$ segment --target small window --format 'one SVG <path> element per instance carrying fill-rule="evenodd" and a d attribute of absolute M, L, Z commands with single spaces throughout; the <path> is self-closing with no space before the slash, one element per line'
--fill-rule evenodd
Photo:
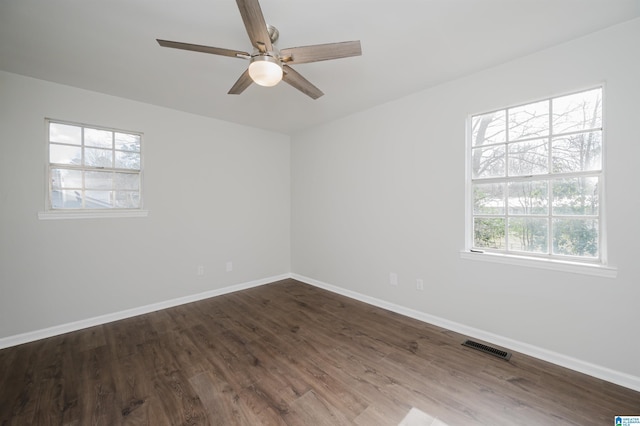
<path fill-rule="evenodd" d="M 138 133 L 52 120 L 47 120 L 48 150 L 48 195 L 47 206 L 49 211 L 90 211 L 113 210 L 141 210 L 141 193 L 142 135 Z"/>
<path fill-rule="evenodd" d="M 472 116 L 470 120 L 469 171 L 470 196 L 468 201 L 470 221 L 468 239 L 472 250 L 593 263 L 603 263 L 603 148 L 603 88 L 599 88 Z"/>

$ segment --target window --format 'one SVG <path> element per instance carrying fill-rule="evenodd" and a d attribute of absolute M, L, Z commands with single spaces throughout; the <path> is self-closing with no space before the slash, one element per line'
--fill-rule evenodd
<path fill-rule="evenodd" d="M 602 218 L 603 182 L 603 124 L 602 87 L 473 116 L 470 118 L 468 175 L 470 180 L 468 238 L 471 250 L 586 263 L 603 263 L 603 222 Z"/>
<path fill-rule="evenodd" d="M 48 190 L 47 211 L 86 211 L 97 212 L 107 210 L 141 210 L 141 134 L 59 121 L 47 120 L 48 148 Z"/>

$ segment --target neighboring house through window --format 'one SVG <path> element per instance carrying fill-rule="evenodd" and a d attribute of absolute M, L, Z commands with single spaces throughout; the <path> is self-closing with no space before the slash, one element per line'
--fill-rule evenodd
<path fill-rule="evenodd" d="M 123 131 L 101 127 L 51 120 L 47 120 L 48 148 L 48 188 L 47 211 L 92 211 L 115 210 L 140 210 L 142 206 L 141 189 L 142 137 L 140 133 Z"/>

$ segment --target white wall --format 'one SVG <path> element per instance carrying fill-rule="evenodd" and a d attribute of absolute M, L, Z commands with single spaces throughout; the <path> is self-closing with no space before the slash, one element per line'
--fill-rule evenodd
<path fill-rule="evenodd" d="M 292 137 L 292 271 L 301 276 L 533 346 L 636 378 L 640 377 L 640 260 L 640 187 L 638 183 L 640 95 L 640 19 L 392 102 Z M 460 259 L 459 253 L 464 248 L 465 140 L 465 121 L 468 115 L 590 87 L 606 82 L 606 189 L 610 264 L 618 268 L 618 278 L 612 279 Z M 389 286 L 389 272 L 398 273 L 399 287 Z M 416 278 L 425 279 L 425 291 L 416 291 Z"/>
<path fill-rule="evenodd" d="M 288 273 L 290 268 L 290 138 L 286 136 L 7 73 L 0 72 L 0 338 L 38 330 Z M 46 148 L 44 117 L 144 132 L 144 202 L 150 216 L 142 218 L 45 221 L 36 217 L 44 209 Z M 234 270 L 228 273 L 225 269 L 226 260 L 233 261 Z M 197 276 L 197 265 L 204 265 L 205 276 Z"/>

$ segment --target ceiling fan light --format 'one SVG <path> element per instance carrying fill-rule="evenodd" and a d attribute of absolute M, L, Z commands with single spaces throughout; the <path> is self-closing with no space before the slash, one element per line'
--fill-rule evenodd
<path fill-rule="evenodd" d="M 256 84 L 268 87 L 274 86 L 282 80 L 283 74 L 282 66 L 280 64 L 278 60 L 271 56 L 263 55 L 252 57 L 248 70 L 251 78 Z"/>

